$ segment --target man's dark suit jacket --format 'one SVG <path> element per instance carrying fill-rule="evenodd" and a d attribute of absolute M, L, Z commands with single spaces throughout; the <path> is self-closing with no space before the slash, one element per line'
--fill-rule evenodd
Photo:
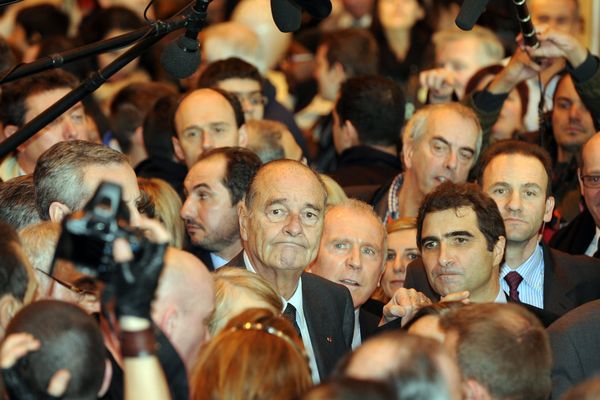
<path fill-rule="evenodd" d="M 359 319 L 361 338 L 361 342 L 363 342 L 371 336 L 375 334 L 379 325 L 380 317 L 365 309 L 362 306 L 359 311 Z"/>
<path fill-rule="evenodd" d="M 559 317 L 577 306 L 596 299 L 600 299 L 600 261 L 584 256 L 573 256 L 542 245 L 544 261 L 544 310 L 547 314 L 544 319 L 548 320 L 552 315 Z M 429 282 L 421 259 L 413 261 L 408 267 L 405 283 L 405 287 L 412 288 L 422 292 L 432 299 L 439 299 L 439 295 L 434 292 Z"/>
<path fill-rule="evenodd" d="M 584 380 L 600 372 L 600 299 L 583 305 L 567 313 L 548 328 L 554 361 L 552 372 L 553 389 L 551 399 L 558 400 L 565 391 Z"/>
<path fill-rule="evenodd" d="M 586 209 L 581 213 L 567 225 L 556 232 L 552 237 L 549 243 L 550 247 L 571 254 L 584 254 L 594 237 L 596 230 L 596 226 L 592 216 L 589 211 Z"/>
<path fill-rule="evenodd" d="M 302 281 L 302 292 L 304 313 L 321 380 L 326 379 L 332 371 L 339 359 L 351 350 L 354 326 L 354 313 L 352 299 L 347 288 L 329 281 L 313 274 L 304 272 L 301 277 Z M 229 262 L 226 266 L 245 268 L 242 252 Z"/>

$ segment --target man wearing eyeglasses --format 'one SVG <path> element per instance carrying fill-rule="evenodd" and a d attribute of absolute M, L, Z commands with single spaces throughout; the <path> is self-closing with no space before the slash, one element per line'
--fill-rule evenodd
<path fill-rule="evenodd" d="M 596 258 L 600 258 L 600 248 L 599 244 L 600 232 L 600 133 L 596 133 L 582 148 L 581 155 L 581 165 L 578 172 L 580 191 L 585 201 L 586 208 L 569 224 L 555 234 L 550 242 L 550 246 L 571 254 L 583 254 Z"/>

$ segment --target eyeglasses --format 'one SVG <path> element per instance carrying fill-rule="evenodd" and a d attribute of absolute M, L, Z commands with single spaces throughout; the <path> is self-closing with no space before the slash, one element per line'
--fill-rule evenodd
<path fill-rule="evenodd" d="M 600 175 L 582 175 L 584 176 L 580 176 L 580 178 L 583 183 L 584 187 L 595 189 L 600 188 Z"/>
<path fill-rule="evenodd" d="M 253 106 L 257 106 L 262 105 L 267 103 L 267 98 L 261 94 L 263 93 L 256 91 L 258 92 L 250 92 L 246 93 L 240 92 L 230 92 L 238 98 L 241 103 L 247 102 Z"/>
<path fill-rule="evenodd" d="M 94 292 L 82 289 L 77 286 L 70 283 L 57 278 L 39 268 L 34 268 L 48 278 L 62 286 L 68 290 L 76 294 L 80 300 L 93 301 L 98 301 L 98 294 Z"/>

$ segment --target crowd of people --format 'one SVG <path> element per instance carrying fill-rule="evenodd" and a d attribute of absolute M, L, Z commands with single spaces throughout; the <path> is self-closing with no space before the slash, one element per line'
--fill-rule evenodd
<path fill-rule="evenodd" d="M 106 83 L 0 159 L 0 399 L 243 399 L 580 400 L 600 398 L 600 139 L 600 59 L 582 44 L 582 7 L 577 0 L 527 0 L 539 47 L 525 46 L 507 0 L 491 4 L 473 30 L 463 32 L 454 25 L 462 0 L 334 0 L 330 16 L 319 20 L 305 11 L 299 31 L 283 34 L 274 24 L 270 0 L 211 0 L 198 40 L 202 63 L 192 75 L 178 80 L 161 68 L 161 52 L 179 33 L 170 35 L 109 78 Z M 0 8 L 0 145 L 99 70 L 111 65 L 128 49 L 116 49 L 14 80 L 5 79 L 22 64 L 127 33 L 170 18 L 186 6 L 187 1 L 94 0 L 71 2 L 43 0 L 17 3 Z"/>

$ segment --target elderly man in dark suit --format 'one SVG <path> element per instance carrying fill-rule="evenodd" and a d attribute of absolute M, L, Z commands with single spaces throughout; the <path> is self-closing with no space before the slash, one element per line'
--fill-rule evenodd
<path fill-rule="evenodd" d="M 354 319 L 352 298 L 347 288 L 303 271 L 316 257 L 322 232 L 327 195 L 325 187 L 317 173 L 299 162 L 290 160 L 276 160 L 262 166 L 253 179 L 244 200 L 239 207 L 240 232 L 244 250 L 227 265 L 244 267 L 259 274 L 270 283 L 282 298 L 284 305 L 284 315 L 290 319 L 301 336 L 308 354 L 314 382 L 326 378 L 340 358 L 349 351 L 353 335 Z"/>

